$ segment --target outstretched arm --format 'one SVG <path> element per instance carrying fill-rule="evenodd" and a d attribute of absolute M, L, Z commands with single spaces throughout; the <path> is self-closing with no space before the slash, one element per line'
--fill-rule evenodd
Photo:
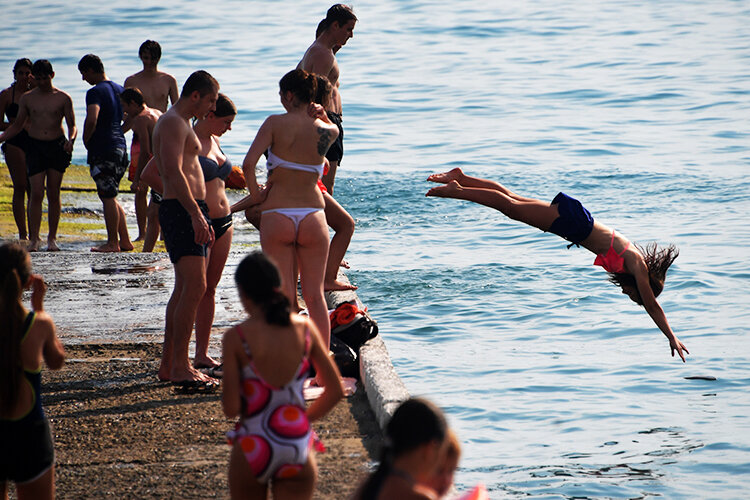
<path fill-rule="evenodd" d="M 685 346 L 671 330 L 664 312 L 655 297 L 649 283 L 648 272 L 644 262 L 639 261 L 635 275 L 637 287 L 645 309 L 654 322 L 669 340 L 672 356 L 674 357 L 676 351 L 680 358 L 685 362 L 685 354 L 690 354 Z"/>

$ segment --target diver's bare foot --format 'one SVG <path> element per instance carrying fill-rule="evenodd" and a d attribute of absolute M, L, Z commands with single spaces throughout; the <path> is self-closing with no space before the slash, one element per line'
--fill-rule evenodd
<path fill-rule="evenodd" d="M 354 285 L 336 280 L 330 281 L 324 281 L 324 291 L 336 291 L 351 290 L 355 290 L 359 288 Z"/>
<path fill-rule="evenodd" d="M 430 175 L 427 179 L 429 181 L 439 183 L 447 183 L 453 180 L 459 181 L 464 175 L 462 171 L 459 167 L 457 167 L 447 172 L 435 174 Z"/>
<path fill-rule="evenodd" d="M 51 239 L 53 240 L 48 240 L 47 249 L 48 252 L 55 252 L 60 251 L 60 249 L 57 244 L 55 239 Z"/>
<path fill-rule="evenodd" d="M 128 242 L 120 242 L 119 247 L 120 251 L 126 252 L 131 251 L 135 248 L 134 247 L 130 241 L 126 241 Z"/>
<path fill-rule="evenodd" d="M 447 184 L 430 189 L 426 194 L 426 196 L 430 196 L 452 198 L 456 198 L 460 192 L 461 192 L 462 188 L 458 182 L 454 180 L 450 180 Z"/>
<path fill-rule="evenodd" d="M 108 244 L 104 244 L 96 247 L 91 247 L 91 251 L 93 252 L 108 253 L 120 252 L 120 248 L 121 247 Z"/>
<path fill-rule="evenodd" d="M 40 240 L 31 240 L 29 245 L 27 249 L 28 252 L 38 252 L 41 244 Z"/>

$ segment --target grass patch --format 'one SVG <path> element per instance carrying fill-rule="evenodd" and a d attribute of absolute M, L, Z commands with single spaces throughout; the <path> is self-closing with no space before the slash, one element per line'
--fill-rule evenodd
<path fill-rule="evenodd" d="M 63 176 L 61 197 L 63 210 L 58 227 L 58 242 L 95 240 L 99 241 L 106 240 L 106 232 L 103 217 L 99 215 L 72 213 L 66 213 L 65 209 L 76 206 L 65 202 L 71 199 L 78 200 L 82 197 L 89 197 L 98 202 L 97 206 L 101 211 L 101 205 L 96 194 L 96 185 L 90 176 L 88 165 L 70 165 Z M 13 240 L 17 238 L 18 234 L 12 211 L 12 181 L 6 164 L 0 161 L 0 240 Z M 48 229 L 46 196 L 43 202 L 43 212 L 40 231 L 40 235 L 44 246 Z M 125 175 L 120 184 L 120 191 L 125 194 L 130 192 L 130 183 Z M 164 251 L 165 247 L 162 241 L 157 241 L 154 251 Z M 140 251 L 142 247 L 142 242 L 133 242 L 136 251 Z M 70 195 L 66 196 L 66 192 L 71 193 L 77 193 L 74 197 Z"/>

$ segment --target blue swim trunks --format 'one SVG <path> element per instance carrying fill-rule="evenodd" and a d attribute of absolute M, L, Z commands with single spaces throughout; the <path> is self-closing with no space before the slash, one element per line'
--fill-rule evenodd
<path fill-rule="evenodd" d="M 551 205 L 557 204 L 559 216 L 551 225 L 547 231 L 558 235 L 574 244 L 578 244 L 589 236 L 593 227 L 594 220 L 591 214 L 579 201 L 560 192 L 556 196 L 552 201 Z"/>

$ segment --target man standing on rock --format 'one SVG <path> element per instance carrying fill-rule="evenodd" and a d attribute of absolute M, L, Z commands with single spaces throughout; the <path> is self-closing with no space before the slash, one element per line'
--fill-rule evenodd
<path fill-rule="evenodd" d="M 164 234 L 165 244 L 175 270 L 174 289 L 166 309 L 165 338 L 159 376 L 160 380 L 171 380 L 179 391 L 193 392 L 212 390 L 217 386 L 215 381 L 192 367 L 187 353 L 198 305 L 206 289 L 206 261 L 207 251 L 214 238 L 205 201 L 206 189 L 203 173 L 198 158 L 202 146 L 190 123 L 193 118 L 201 119 L 214 110 L 218 96 L 219 83 L 206 71 L 196 71 L 187 79 L 177 102 L 159 118 L 153 131 L 153 153 L 163 185 L 163 199 L 159 208 L 159 220 Z"/>
<path fill-rule="evenodd" d="M 357 19 L 351 7 L 341 4 L 335 4 L 327 12 L 326 18 L 320 23 L 316 39 L 306 52 L 297 67 L 306 71 L 324 76 L 329 80 L 333 87 L 330 103 L 326 109 L 329 119 L 339 127 L 339 135 L 337 139 L 330 147 L 326 156 L 331 164 L 328 172 L 322 177 L 322 181 L 329 193 L 333 194 L 336 171 L 343 155 L 342 101 L 339 91 L 339 69 L 335 54 L 353 35 L 353 30 Z"/>

